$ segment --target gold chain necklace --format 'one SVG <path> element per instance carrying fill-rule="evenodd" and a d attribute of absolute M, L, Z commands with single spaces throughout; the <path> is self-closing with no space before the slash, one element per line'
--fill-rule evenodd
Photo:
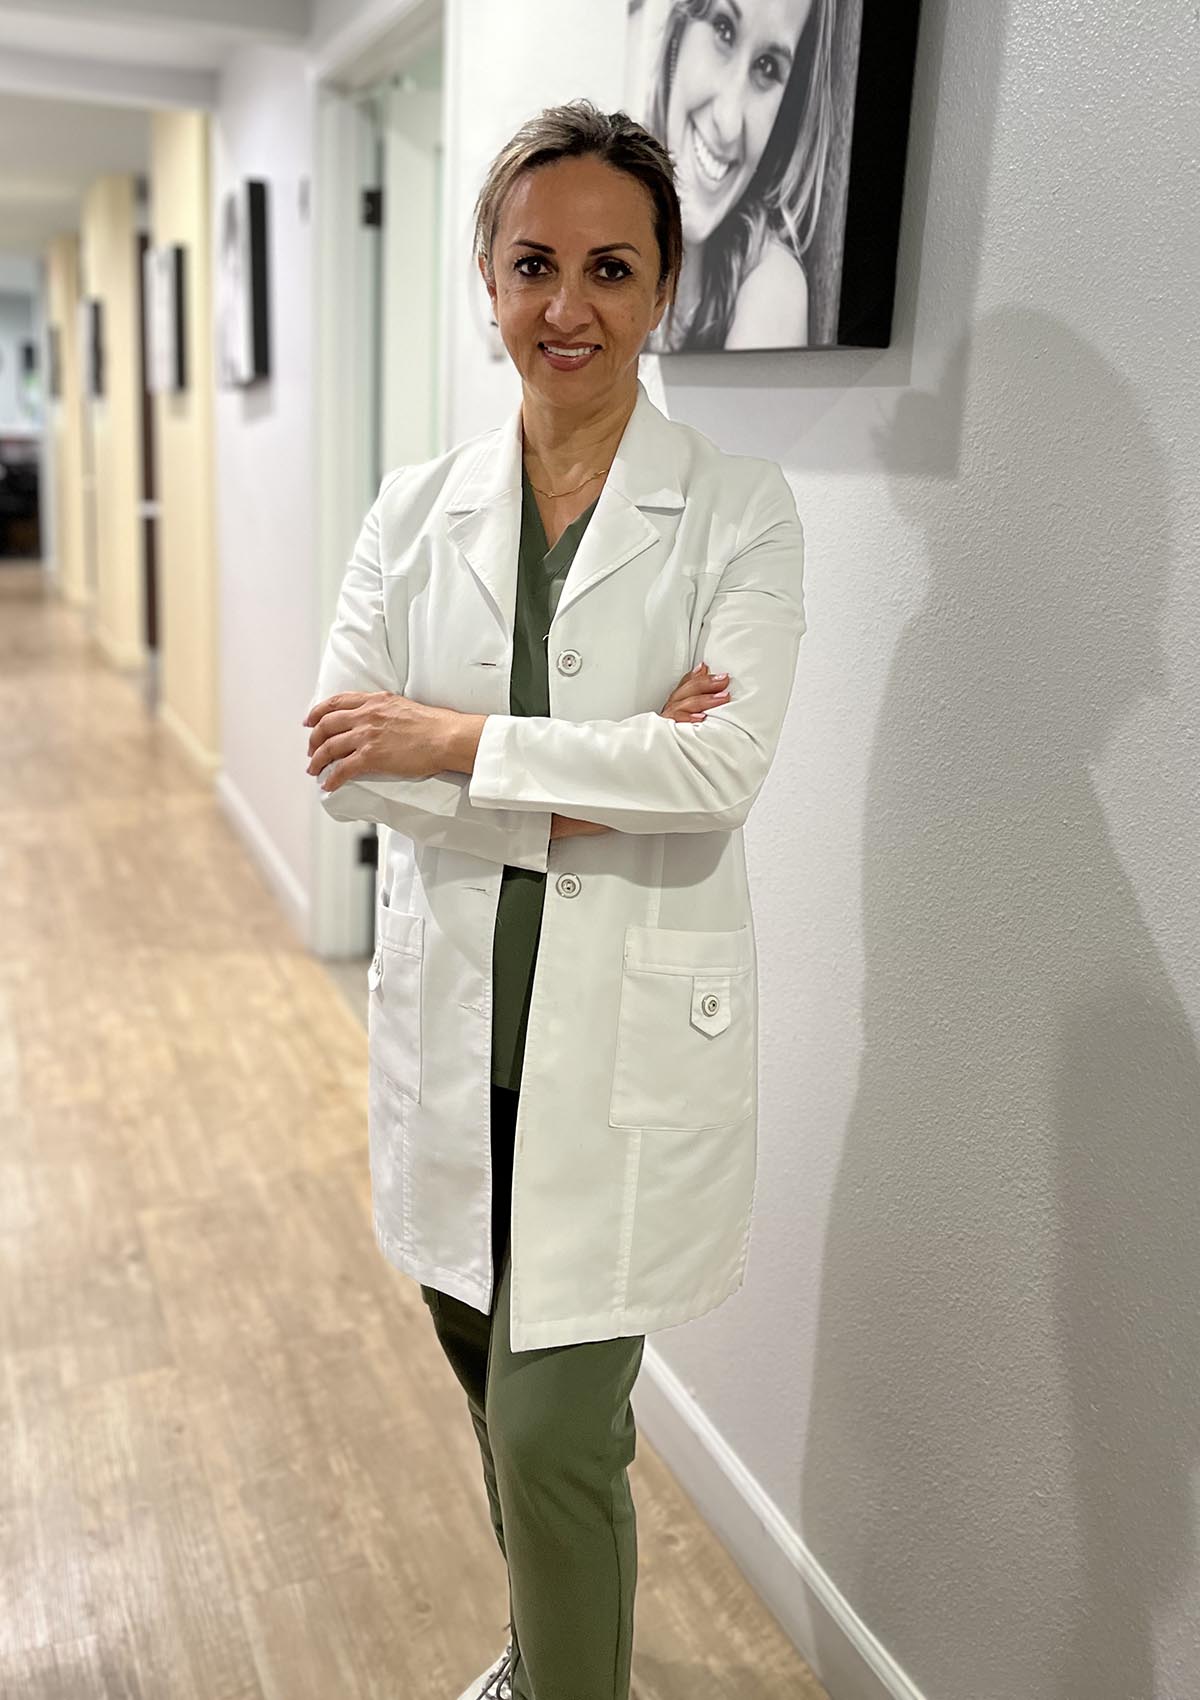
<path fill-rule="evenodd" d="M 584 486 L 588 482 L 597 477 L 604 476 L 608 469 L 602 469 L 589 475 L 577 485 L 568 490 L 561 492 L 551 492 L 534 485 L 530 479 L 531 488 L 540 493 L 545 494 L 553 499 L 573 493 Z"/>

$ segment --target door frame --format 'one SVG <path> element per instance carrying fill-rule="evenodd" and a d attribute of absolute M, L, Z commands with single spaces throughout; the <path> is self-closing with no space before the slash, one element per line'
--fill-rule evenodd
<path fill-rule="evenodd" d="M 375 394 L 378 330 L 379 231 L 363 226 L 362 190 L 377 184 L 378 126 L 366 91 L 441 36 L 446 47 L 442 0 L 389 0 L 317 53 L 313 67 L 316 100 L 315 213 L 316 590 L 317 664 L 333 617 L 349 551 L 377 491 L 378 413 L 365 400 Z M 314 796 L 312 878 L 307 945 L 316 955 L 337 960 L 368 955 L 373 945 L 375 866 L 360 859 L 368 825 L 357 832 L 330 818 Z M 449 358 L 445 334 L 439 352 L 437 431 L 444 445 Z M 443 219 L 439 272 L 443 286 L 447 274 L 448 220 Z M 446 145 L 446 104 L 443 100 L 443 150 Z"/>

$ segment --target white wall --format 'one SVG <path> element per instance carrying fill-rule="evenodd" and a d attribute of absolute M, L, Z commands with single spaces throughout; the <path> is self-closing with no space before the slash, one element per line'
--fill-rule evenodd
<path fill-rule="evenodd" d="M 1018 0 L 994 9 L 925 0 L 895 343 L 887 352 L 677 357 L 663 366 L 669 409 L 731 450 L 772 456 L 788 470 L 806 527 L 808 621 L 788 729 L 771 780 L 746 829 L 760 945 L 763 1022 L 759 1200 L 746 1290 L 710 1318 L 654 1337 L 653 1350 L 696 1402 L 684 1415 L 730 1448 L 765 1517 L 781 1516 L 777 1564 L 761 1536 L 749 1562 L 794 1593 L 775 1608 L 796 1623 L 802 1577 L 836 1591 L 929 1700 L 1171 1700 L 1200 1691 L 1200 1578 L 1190 1480 L 1199 1446 L 1200 951 L 1195 702 L 1200 699 L 1200 581 L 1192 568 L 1200 511 L 1194 329 L 1200 255 L 1195 203 L 1197 33 L 1187 7 L 1138 32 L 1117 0 Z M 620 105 L 622 0 L 449 0 L 447 211 L 463 259 L 449 294 L 452 440 L 494 423 L 518 393 L 508 367 L 486 369 L 467 305 L 470 206 L 488 156 L 531 109 L 578 94 Z M 696 1465 L 688 1479 L 716 1518 L 737 1525 L 716 1475 Z M 815 1612 L 811 1646 L 830 1672 L 844 1664 L 841 1633 Z"/>
<path fill-rule="evenodd" d="M 216 458 L 220 568 L 219 649 L 222 772 L 218 792 L 249 840 L 296 926 L 303 927 L 311 875 L 312 783 L 304 774 L 306 739 L 301 723 L 311 697 L 318 643 L 315 590 L 312 246 L 310 217 L 301 207 L 313 170 L 314 106 L 305 53 L 291 48 L 262 48 L 237 54 L 223 74 L 219 107 L 213 119 L 214 218 L 228 186 L 242 176 L 261 176 L 269 182 L 270 379 L 246 390 L 217 390 Z"/>
<path fill-rule="evenodd" d="M 36 427 L 39 421 L 28 416 L 22 384 L 21 346 L 35 339 L 34 299 L 31 294 L 6 290 L 0 285 L 0 426 L 17 428 L 23 431 Z"/>
<path fill-rule="evenodd" d="M 38 259 L 31 253 L 0 250 L 0 290 L 34 295 L 40 286 L 40 272 Z"/>

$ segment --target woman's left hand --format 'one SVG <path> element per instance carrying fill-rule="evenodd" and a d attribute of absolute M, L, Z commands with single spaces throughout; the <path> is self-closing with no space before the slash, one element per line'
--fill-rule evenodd
<path fill-rule="evenodd" d="M 449 710 L 424 705 L 398 694 L 350 692 L 337 694 L 313 706 L 303 724 L 311 727 L 308 774 L 319 775 L 332 768 L 320 784 L 327 793 L 368 773 L 407 779 L 425 779 L 443 770 Z"/>

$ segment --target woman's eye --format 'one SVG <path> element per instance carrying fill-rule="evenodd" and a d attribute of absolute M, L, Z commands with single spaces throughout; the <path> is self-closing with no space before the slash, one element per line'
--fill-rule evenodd
<path fill-rule="evenodd" d="M 613 267 L 619 268 L 617 277 L 606 276 L 604 281 L 620 281 L 623 277 L 631 275 L 631 268 L 623 261 L 613 258 L 598 261 L 598 269 Z M 514 268 L 521 276 L 532 279 L 541 276 L 541 272 L 535 273 L 521 269 L 531 263 L 541 266 L 544 262 L 540 255 L 521 256 L 514 264 Z"/>
<path fill-rule="evenodd" d="M 733 44 L 736 33 L 733 21 L 726 13 L 717 13 L 712 22 L 712 28 L 722 42 L 728 46 Z"/>
<path fill-rule="evenodd" d="M 777 55 L 768 53 L 762 55 L 755 63 L 755 73 L 764 85 L 773 85 L 781 83 L 785 80 L 784 67 Z M 711 27 L 724 47 L 731 48 L 736 42 L 737 30 L 733 19 L 727 13 L 717 12 L 711 21 Z"/>

